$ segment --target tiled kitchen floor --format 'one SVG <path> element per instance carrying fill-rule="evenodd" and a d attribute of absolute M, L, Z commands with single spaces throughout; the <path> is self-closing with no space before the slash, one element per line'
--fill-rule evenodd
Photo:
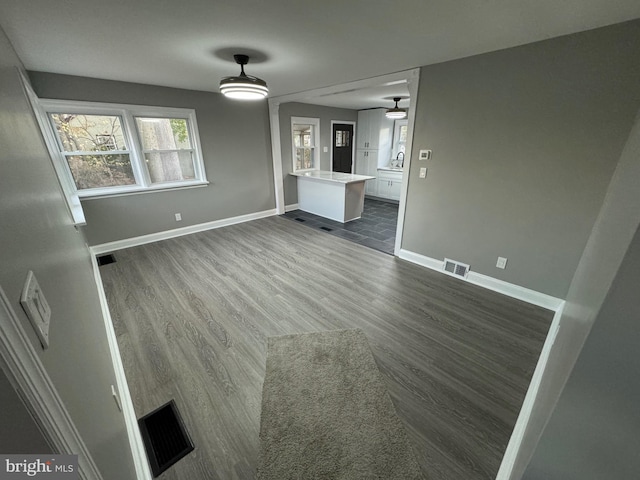
<path fill-rule="evenodd" d="M 362 218 L 345 223 L 341 223 L 299 210 L 287 212 L 283 216 L 292 220 L 297 221 L 311 228 L 317 229 L 325 232 L 383 252 L 392 255 L 394 250 L 398 212 L 398 204 L 366 198 Z"/>

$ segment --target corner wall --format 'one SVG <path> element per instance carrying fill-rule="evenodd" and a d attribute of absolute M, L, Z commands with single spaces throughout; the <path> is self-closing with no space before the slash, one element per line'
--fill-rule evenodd
<path fill-rule="evenodd" d="M 84 229 L 90 245 L 94 245 L 274 209 L 275 199 L 267 102 L 241 102 L 230 100 L 217 93 L 205 92 L 38 72 L 29 72 L 34 89 L 39 97 L 57 99 L 170 107 L 195 109 L 207 177 L 209 186 L 94 199 L 82 199 L 82 205 L 88 223 Z M 176 223 L 174 213 L 181 213 L 182 221 Z"/>
<path fill-rule="evenodd" d="M 473 271 L 559 298 L 566 298 L 573 277 L 603 201 L 606 190 L 640 105 L 640 20 L 421 68 L 402 248 L 438 260 L 446 257 L 470 264 Z M 433 149 L 432 161 L 417 161 L 419 149 Z M 505 271 L 495 267 L 498 255 L 509 259 Z M 427 179 L 419 179 L 420 167 L 428 167 Z"/>

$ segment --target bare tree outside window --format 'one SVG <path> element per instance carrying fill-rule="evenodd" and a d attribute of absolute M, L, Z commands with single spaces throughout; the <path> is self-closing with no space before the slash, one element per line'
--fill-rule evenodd
<path fill-rule="evenodd" d="M 64 113 L 49 114 L 77 188 L 82 189 L 135 184 L 136 182 L 131 165 L 130 156 L 123 134 L 121 119 L 119 116 L 100 115 L 87 115 Z"/>

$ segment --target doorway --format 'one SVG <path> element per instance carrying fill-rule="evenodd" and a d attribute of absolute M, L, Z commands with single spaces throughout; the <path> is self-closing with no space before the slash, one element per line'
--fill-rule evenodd
<path fill-rule="evenodd" d="M 338 122 L 332 121 L 332 171 L 336 172 L 353 173 L 353 166 L 354 150 L 353 152 L 354 124 L 351 122 Z"/>

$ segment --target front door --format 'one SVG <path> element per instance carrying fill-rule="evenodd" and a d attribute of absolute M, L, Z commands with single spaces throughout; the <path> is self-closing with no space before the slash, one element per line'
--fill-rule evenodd
<path fill-rule="evenodd" d="M 333 171 L 337 172 L 352 173 L 353 155 L 352 140 L 353 142 L 353 125 L 349 124 L 343 124 L 335 123 L 333 126 L 332 144 L 333 154 Z"/>

